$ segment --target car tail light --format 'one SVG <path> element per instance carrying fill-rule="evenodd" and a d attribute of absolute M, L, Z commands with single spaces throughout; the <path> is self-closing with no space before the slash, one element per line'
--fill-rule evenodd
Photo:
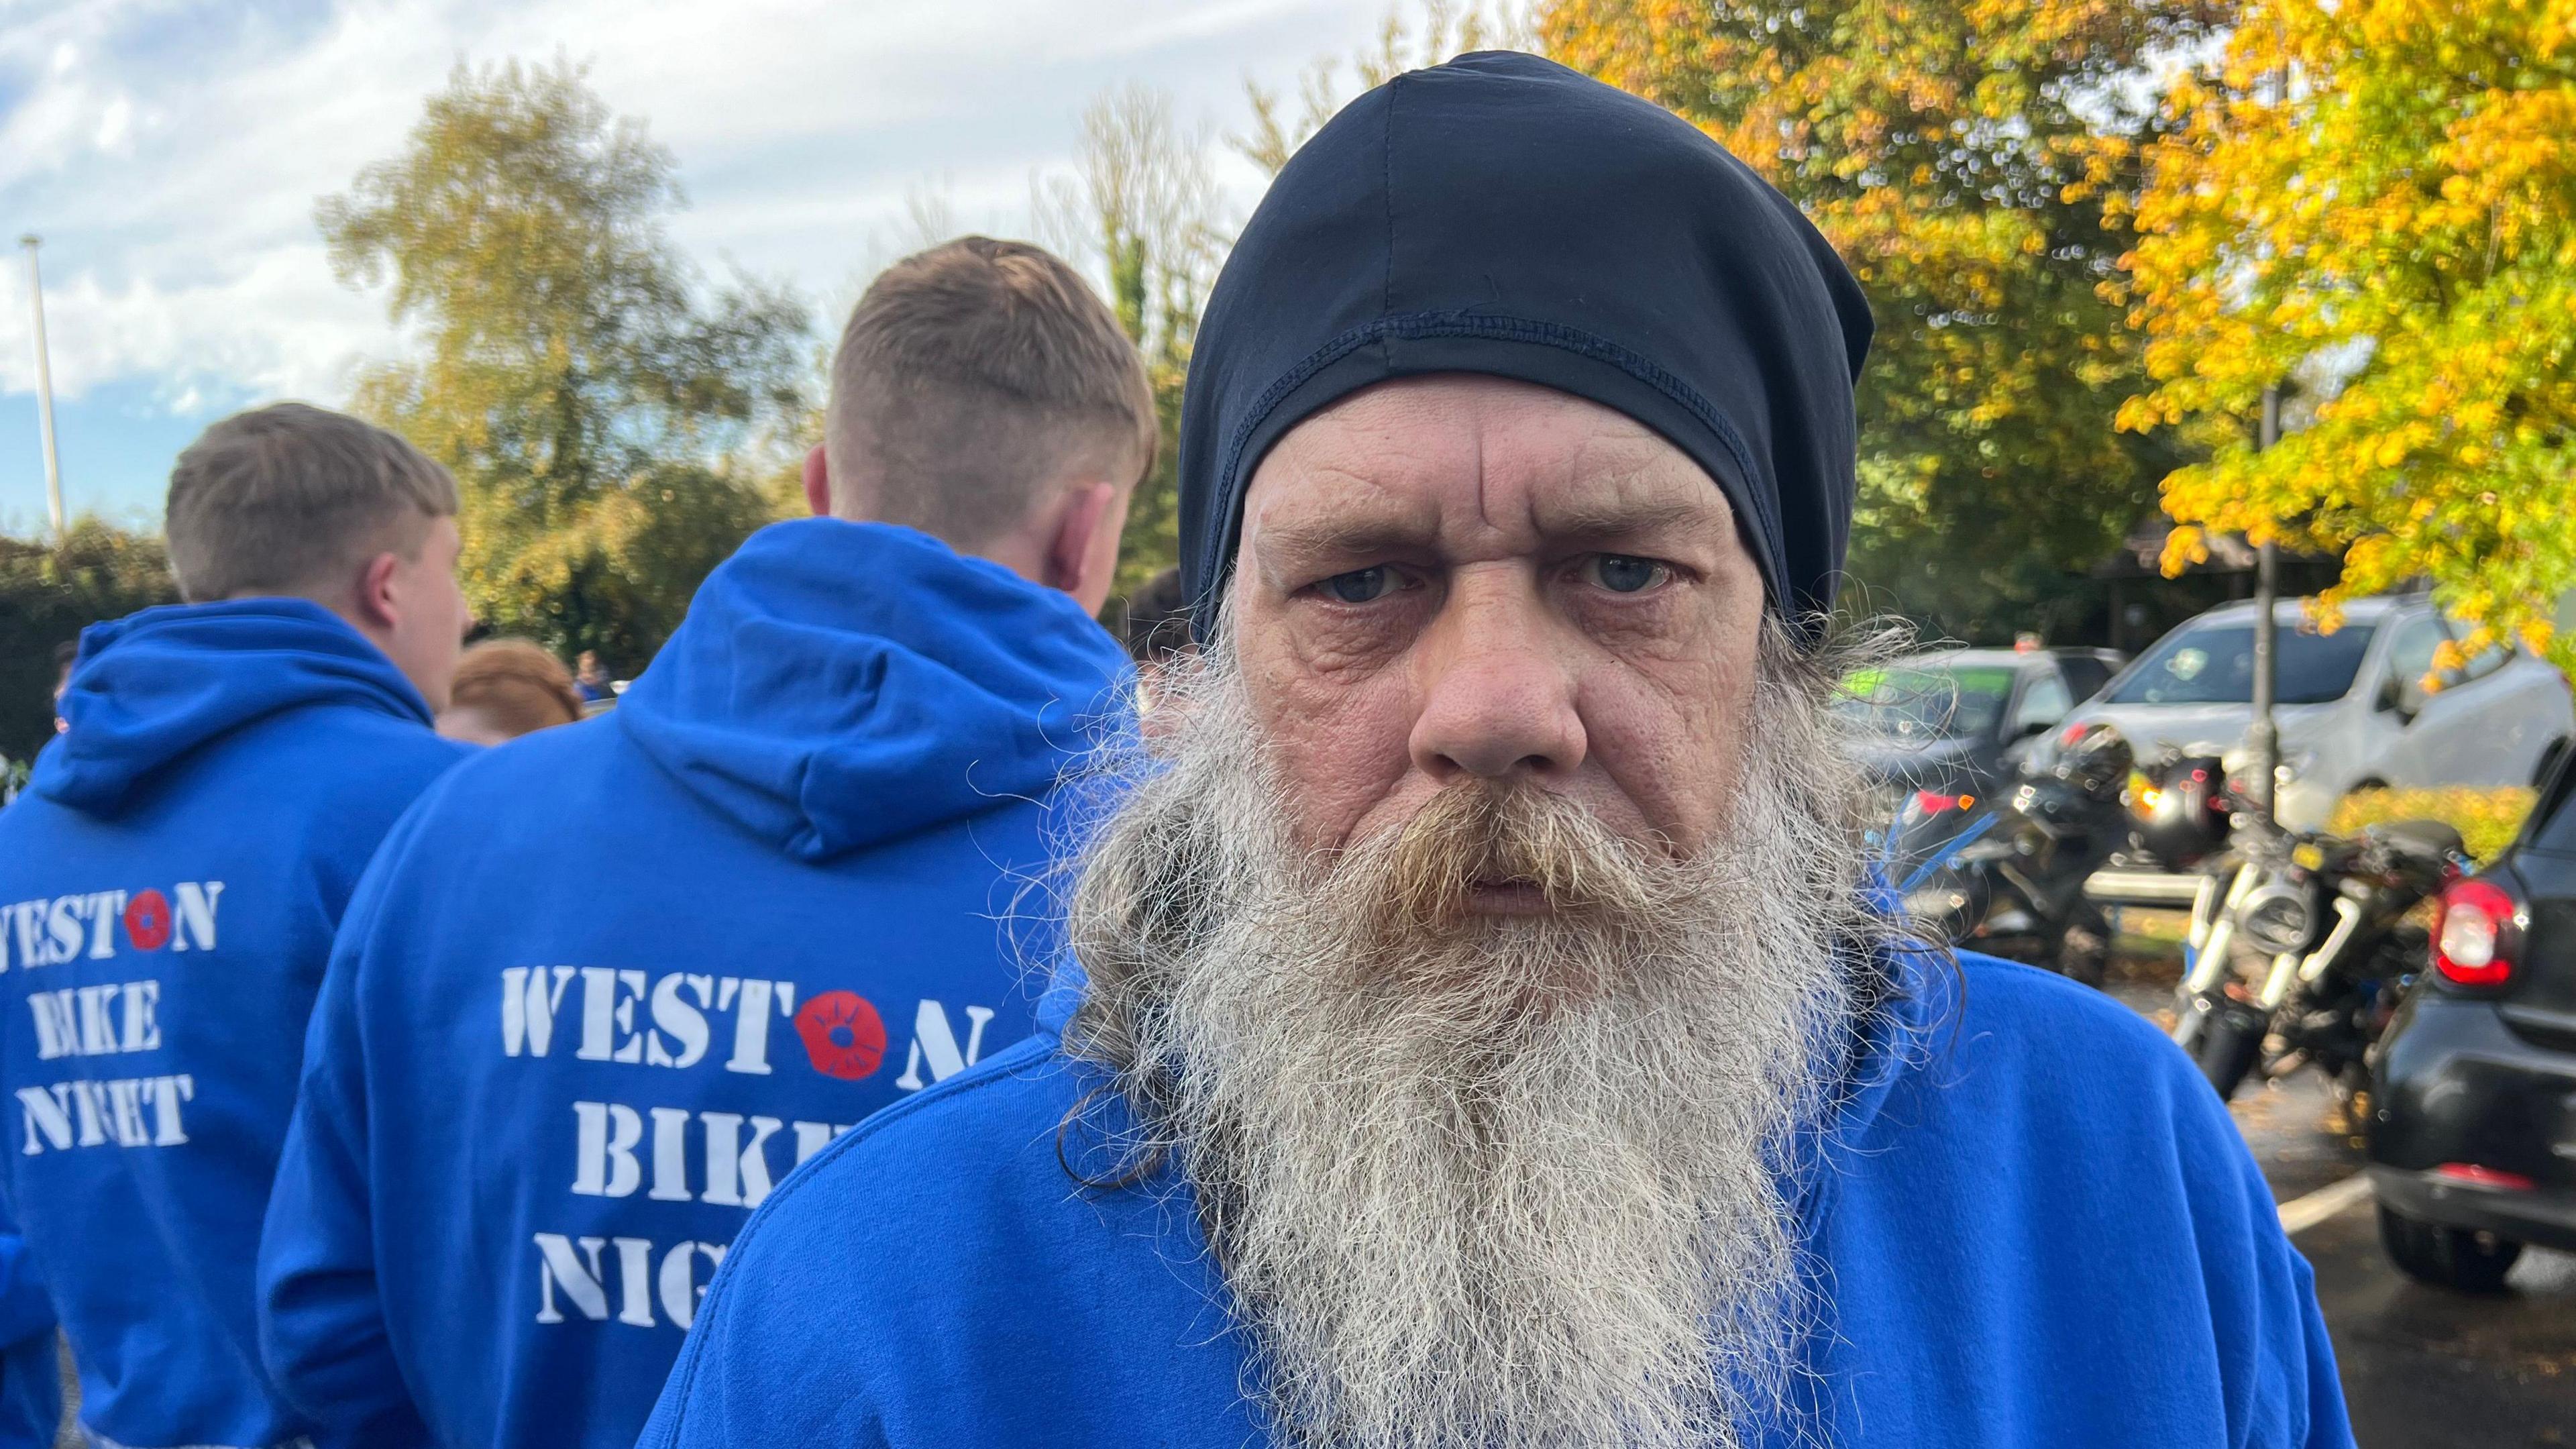
<path fill-rule="evenodd" d="M 1917 790 L 1913 798 L 1916 809 L 1924 815 L 1932 815 L 1955 809 L 1967 809 L 1974 806 L 1977 797 L 1967 794 L 1951 794 L 1927 790 Z"/>
<path fill-rule="evenodd" d="M 2440 923 L 2434 946 L 2434 963 L 2441 976 L 2456 984 L 2474 987 L 2497 987 L 2511 980 L 2519 910 L 2509 893 L 2487 880 L 2469 879 L 2452 884 L 2442 895 Z"/>
<path fill-rule="evenodd" d="M 2509 1191 L 2529 1191 L 2535 1188 L 2534 1180 L 2524 1175 L 2470 1163 L 2449 1162 L 2441 1164 L 2433 1170 L 2438 1177 L 2471 1185 Z"/>

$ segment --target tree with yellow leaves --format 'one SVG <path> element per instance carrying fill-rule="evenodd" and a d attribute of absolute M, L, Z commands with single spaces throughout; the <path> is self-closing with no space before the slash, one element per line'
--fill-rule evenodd
<path fill-rule="evenodd" d="M 2342 579 L 2325 604 L 2423 579 L 2470 629 L 2465 652 L 2505 639 L 2576 665 L 2576 640 L 2552 637 L 2550 609 L 2576 582 L 2576 0 L 2250 0 L 2220 57 L 2178 78 L 2167 99 L 2174 130 L 2151 147 L 2124 294 L 2146 335 L 2153 386 L 2121 410 L 2125 427 L 2192 427 L 2210 446 L 2209 458 L 2164 480 L 2165 509 L 2179 522 L 2165 563 L 2188 563 L 2208 532 L 2225 531 L 2343 555 Z M 2288 388 L 2301 418 L 2275 449 L 2257 451 L 2251 425 L 2266 386 Z"/>
<path fill-rule="evenodd" d="M 634 121 L 614 116 L 573 65 L 456 67 L 398 153 L 361 171 L 348 192 L 322 199 L 315 210 L 335 271 L 353 285 L 388 284 L 387 312 L 415 338 L 411 356 L 363 371 L 353 409 L 403 433 L 455 473 L 463 490 L 461 578 L 478 615 L 504 632 L 536 637 L 563 654 L 594 648 L 617 670 L 639 671 L 679 621 L 700 579 L 776 509 L 768 484 L 801 448 L 794 432 L 809 415 L 810 333 L 806 306 L 792 291 L 745 280 L 708 296 L 663 229 L 679 199 L 673 158 Z"/>
<path fill-rule="evenodd" d="M 1861 389 L 1862 490 L 1850 567 L 1872 607 L 1894 606 L 1935 630 L 1995 639 L 2047 622 L 2052 603 L 2074 604 L 2070 580 L 2106 556 L 2152 503 L 2156 481 L 2183 460 L 2169 432 L 2122 435 L 2112 425 L 2120 403 L 2146 385 L 2141 344 L 2101 285 L 2116 278 L 2138 151 L 2163 123 L 2145 80 L 2157 56 L 2205 43 L 2229 12 L 2222 0 L 1553 0 L 1541 9 L 1540 32 L 1550 55 L 1691 118 L 1798 203 L 1842 253 L 1868 292 L 1880 332 Z"/>

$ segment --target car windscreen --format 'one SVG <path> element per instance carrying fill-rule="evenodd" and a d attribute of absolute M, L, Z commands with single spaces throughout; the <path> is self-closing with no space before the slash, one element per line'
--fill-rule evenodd
<path fill-rule="evenodd" d="M 2252 698 L 2254 628 L 2250 622 L 2193 626 L 2165 639 L 2110 691 L 2108 702 L 2114 704 L 2189 704 L 2250 703 Z M 2370 624 L 2348 623 L 2334 633 L 2322 635 L 2284 626 L 2276 635 L 2277 703 L 2285 704 L 2321 703 L 2343 697 L 2351 688 L 2375 629 Z"/>
<path fill-rule="evenodd" d="M 1992 666 L 1953 666 L 1949 667 L 1901 667 L 1857 671 L 1845 681 L 1834 708 L 1873 732 L 1903 738 L 1960 738 L 1990 733 L 2009 700 L 2014 678 L 2011 668 Z"/>

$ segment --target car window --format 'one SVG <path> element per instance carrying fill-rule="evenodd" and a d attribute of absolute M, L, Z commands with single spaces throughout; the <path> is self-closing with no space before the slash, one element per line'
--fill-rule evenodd
<path fill-rule="evenodd" d="M 2189 624 L 2165 638 L 2128 673 L 2106 699 L 2113 704 L 2250 703 L 2252 695 L 2254 625 L 2244 622 Z M 2321 703 L 2343 697 L 2350 690 L 2375 631 L 2372 624 L 2349 622 L 2330 635 L 2283 626 L 2276 635 L 2276 701 L 2283 704 Z"/>
<path fill-rule="evenodd" d="M 2543 797 L 2543 808 L 2549 812 L 2535 824 L 2529 838 L 2535 848 L 2557 853 L 2576 854 L 2576 766 L 2561 765 L 2561 776 L 2556 789 Z"/>
<path fill-rule="evenodd" d="M 2445 636 L 2438 618 L 2428 614 L 2408 619 L 2397 627 L 2390 644 L 2385 677 L 2395 683 L 2402 706 L 2408 710 L 2420 709 L 2427 694 L 2423 682 L 2431 668 L 2436 651 Z"/>
<path fill-rule="evenodd" d="M 2014 712 L 2010 733 L 2017 736 L 2033 729 L 2056 725 L 2072 709 L 2073 699 L 2067 686 L 2054 668 L 2035 672 Z"/>
<path fill-rule="evenodd" d="M 2093 656 L 2071 655 L 2060 658 L 2058 662 L 2073 697 L 2080 700 L 2096 694 L 2108 680 L 2112 672 L 2110 666 L 2102 660 Z"/>
<path fill-rule="evenodd" d="M 1954 666 L 1926 668 L 1902 667 L 1859 671 L 1845 680 L 1833 708 L 1876 733 L 1903 738 L 1955 738 L 1988 735 L 2004 709 L 2013 684 L 2013 672 L 2007 667 Z"/>
<path fill-rule="evenodd" d="M 2458 673 L 2457 682 L 2465 683 L 2482 678 L 2500 668 L 2511 656 L 2511 651 L 2500 639 L 2474 657 L 2467 660 Z M 2473 630 L 2453 618 L 2448 621 L 2449 632 L 2454 639 L 2465 639 Z"/>

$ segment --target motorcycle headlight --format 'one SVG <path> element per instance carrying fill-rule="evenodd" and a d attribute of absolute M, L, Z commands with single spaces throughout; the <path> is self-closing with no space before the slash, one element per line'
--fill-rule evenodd
<path fill-rule="evenodd" d="M 2259 887 L 2241 904 L 2237 930 L 2247 944 L 2266 955 L 2306 952 L 2313 943 L 2319 915 L 2314 891 L 2306 885 L 2277 879 Z"/>

